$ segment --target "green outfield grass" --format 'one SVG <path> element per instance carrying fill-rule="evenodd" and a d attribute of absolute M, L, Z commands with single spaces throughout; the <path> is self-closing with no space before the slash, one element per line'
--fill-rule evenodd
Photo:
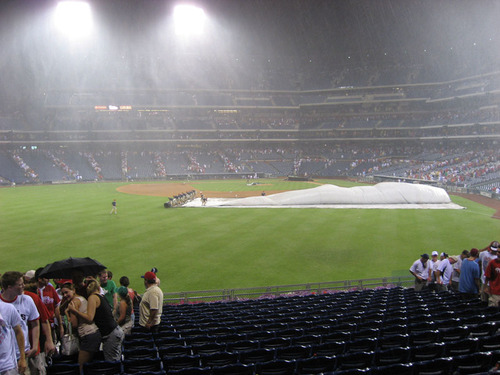
<path fill-rule="evenodd" d="M 127 275 L 138 290 L 144 289 L 139 276 L 154 266 L 158 268 L 163 290 L 167 292 L 248 287 L 402 275 L 408 275 L 408 268 L 421 253 L 436 250 L 458 255 L 463 249 L 486 246 L 489 242 L 500 238 L 500 221 L 492 218 L 493 210 L 463 198 L 453 197 L 453 201 L 467 208 L 463 210 L 306 209 L 282 208 L 193 208 L 163 209 L 164 198 L 120 193 L 115 190 L 124 183 L 72 184 L 71 185 L 33 186 L 0 189 L 0 249 L 2 256 L 0 271 L 15 270 L 26 271 L 66 257 L 94 257 L 113 270 L 117 282 L 120 276 Z M 199 190 L 241 191 L 246 189 L 265 190 L 291 190 L 315 187 L 309 183 L 274 180 L 260 180 L 267 185 L 247 187 L 244 180 L 194 182 L 189 183 Z M 118 215 L 109 215 L 113 198 L 118 200 Z M 333 181 L 340 186 L 353 186 L 349 181 Z"/>

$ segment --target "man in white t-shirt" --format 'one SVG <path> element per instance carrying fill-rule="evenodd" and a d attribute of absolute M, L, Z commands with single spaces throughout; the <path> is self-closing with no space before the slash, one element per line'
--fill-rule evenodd
<path fill-rule="evenodd" d="M 21 325 L 22 323 L 21 317 L 15 308 L 15 307 L 10 304 L 0 301 L 0 374 L 5 375 L 16 375 L 19 373 L 24 373 L 27 367 L 24 351 L 24 336 Z M 19 361 L 17 360 L 16 349 L 20 345 L 22 349 Z"/>
<path fill-rule="evenodd" d="M 448 254 L 443 252 L 441 255 L 441 260 L 439 265 L 436 271 L 436 283 L 438 292 L 444 291 L 448 291 L 453 271 L 453 266 L 449 258 Z"/>
<path fill-rule="evenodd" d="M 429 255 L 425 253 L 421 255 L 421 257 L 414 262 L 408 271 L 415 277 L 415 288 L 414 286 L 415 291 L 420 291 L 426 286 L 427 282 L 430 278 L 429 273 Z"/>
<path fill-rule="evenodd" d="M 2 302 L 12 304 L 16 309 L 21 317 L 22 322 L 21 325 L 23 331 L 25 342 L 24 347 L 26 358 L 34 357 L 37 353 L 40 333 L 39 319 L 40 317 L 35 304 L 32 298 L 23 294 L 24 288 L 23 274 L 19 272 L 10 271 L 3 274 L 1 280 L 2 288 L 3 290 L 0 299 Z M 21 356 L 19 348 L 16 344 L 16 353 L 18 360 Z M 34 344 L 32 349 L 30 343 L 30 338 Z"/>
<path fill-rule="evenodd" d="M 437 289 L 436 284 L 436 277 L 435 273 L 440 263 L 440 259 L 438 258 L 439 254 L 436 250 L 431 253 L 431 258 L 428 263 L 429 263 L 429 266 L 430 280 L 428 283 L 428 288 L 432 290 L 436 290 Z"/>

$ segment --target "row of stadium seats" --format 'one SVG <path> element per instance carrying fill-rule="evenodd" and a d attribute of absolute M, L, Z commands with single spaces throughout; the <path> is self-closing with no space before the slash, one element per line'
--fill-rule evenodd
<path fill-rule="evenodd" d="M 432 363 L 440 369 L 436 374 L 447 374 L 453 371 L 488 371 L 500 357 L 500 336 L 498 332 L 500 317 L 499 309 L 486 307 L 478 300 L 463 301 L 459 295 L 451 293 L 417 292 L 399 287 L 383 289 L 330 293 L 320 295 L 292 296 L 255 300 L 177 305 L 165 305 L 159 332 L 153 334 L 136 325 L 123 343 L 123 359 L 120 363 L 95 365 L 98 361 L 87 365 L 86 374 L 108 375 L 107 366 L 120 366 L 120 373 L 132 374 L 147 371 L 173 373 L 256 373 L 260 374 L 321 373 L 367 369 L 375 374 L 383 374 L 388 366 L 399 367 L 390 370 L 392 375 L 425 373 L 424 369 Z M 62 363 L 54 363 L 49 373 L 58 374 Z"/>
<path fill-rule="evenodd" d="M 273 359 L 272 353 L 261 354 L 259 358 L 265 360 L 257 363 L 245 363 L 238 361 L 238 356 L 229 353 L 202 357 L 198 356 L 191 356 L 155 358 L 146 358 L 138 360 L 126 360 L 113 362 L 97 361 L 85 365 L 83 375 L 100 375 L 131 374 L 153 375 L 174 374 L 190 375 L 203 374 L 211 375 L 224 374 L 230 375 L 247 374 L 252 375 L 256 374 L 265 375 L 321 374 L 330 375 L 362 374 L 385 375 L 464 374 L 486 374 L 500 359 L 500 352 L 481 352 L 465 355 L 405 363 L 406 356 L 401 356 L 401 362 L 397 363 L 385 364 L 384 357 L 380 353 L 368 352 L 360 352 L 355 354 L 336 356 L 321 356 L 293 359 Z M 50 366 L 48 371 L 48 375 L 77 375 L 79 370 L 76 364 L 61 363 Z"/>

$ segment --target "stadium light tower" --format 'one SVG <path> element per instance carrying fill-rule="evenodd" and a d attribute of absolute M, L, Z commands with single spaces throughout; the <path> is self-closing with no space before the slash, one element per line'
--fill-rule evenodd
<path fill-rule="evenodd" d="M 75 38 L 79 38 L 89 36 L 92 30 L 93 25 L 91 8 L 87 2 L 81 1 L 61 1 L 56 6 L 54 17 L 55 26 L 65 35 L 72 39 Z"/>
<path fill-rule="evenodd" d="M 206 17 L 204 10 L 201 8 L 191 5 L 183 4 L 185 5 L 177 5 L 174 9 L 174 18 L 175 34 L 181 36 L 192 36 L 190 35 L 198 36 L 203 34 Z"/>

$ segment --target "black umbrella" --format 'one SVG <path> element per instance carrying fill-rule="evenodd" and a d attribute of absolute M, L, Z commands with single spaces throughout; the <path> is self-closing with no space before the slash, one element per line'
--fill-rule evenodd
<path fill-rule="evenodd" d="M 73 258 L 71 257 L 66 259 L 62 260 L 46 265 L 40 273 L 39 277 L 50 278 L 56 278 L 71 279 L 73 270 L 81 270 L 85 276 L 97 275 L 101 270 L 106 269 L 106 267 L 96 260 L 88 257 L 84 258 Z"/>

